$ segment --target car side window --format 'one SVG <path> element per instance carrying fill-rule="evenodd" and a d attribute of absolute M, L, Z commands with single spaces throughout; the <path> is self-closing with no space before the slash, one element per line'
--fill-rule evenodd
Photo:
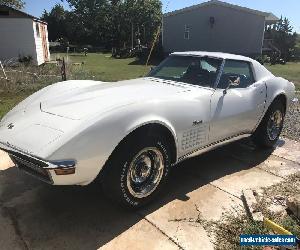
<path fill-rule="evenodd" d="M 225 63 L 222 75 L 218 84 L 218 88 L 222 89 L 226 89 L 232 79 L 237 79 L 235 80 L 239 83 L 238 86 L 231 88 L 245 88 L 249 86 L 254 83 L 254 79 L 252 69 L 249 62 L 233 60 L 226 60 Z"/>

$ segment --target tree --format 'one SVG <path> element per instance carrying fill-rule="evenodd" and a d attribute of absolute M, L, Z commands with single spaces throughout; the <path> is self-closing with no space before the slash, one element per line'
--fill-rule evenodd
<path fill-rule="evenodd" d="M 273 40 L 275 45 L 281 52 L 281 57 L 286 61 L 290 60 L 291 56 L 294 55 L 297 37 L 297 36 L 296 32 L 293 32 L 293 28 L 290 23 L 290 21 L 286 18 L 282 18 L 282 16 L 278 23 L 274 25 L 271 27 L 269 27 L 267 31 Z"/>
<path fill-rule="evenodd" d="M 67 0 L 72 8 L 71 12 L 64 10 L 62 5 L 57 4 L 50 12 L 44 11 L 42 18 L 48 23 L 50 40 L 55 40 L 62 38 L 69 41 L 74 44 L 112 47 L 130 47 L 132 43 L 138 39 L 144 44 L 149 44 L 151 43 L 159 25 L 161 24 L 162 12 L 161 10 L 162 6 L 160 0 Z"/>
<path fill-rule="evenodd" d="M 80 41 L 78 41 L 82 44 L 86 44 L 99 45 L 105 43 L 107 35 L 109 34 L 109 26 L 108 24 L 110 12 L 110 6 L 108 0 L 67 0 L 71 7 L 73 7 L 73 14 L 74 14 L 73 18 L 76 18 L 77 26 L 81 34 Z"/>
<path fill-rule="evenodd" d="M 162 14 L 161 10 L 162 6 L 160 0 L 67 0 L 73 9 L 73 13 L 76 17 L 81 30 L 84 31 L 82 35 L 83 40 L 91 44 L 103 45 L 121 47 L 131 45 L 132 41 L 139 37 L 144 43 L 150 42 L 154 35 L 154 34 L 161 22 Z"/>
<path fill-rule="evenodd" d="M 21 10 L 20 9 L 24 8 L 25 4 L 26 3 L 22 0 L 0 0 L 0 5 L 4 5 L 17 9 Z"/>
<path fill-rule="evenodd" d="M 68 13 L 64 9 L 62 5 L 58 4 L 57 3 L 49 13 L 45 10 L 44 11 L 42 15 L 41 19 L 47 22 L 48 24 L 49 40 L 51 41 L 55 41 L 62 38 L 66 38 L 67 37 L 66 26 L 66 18 Z"/>
<path fill-rule="evenodd" d="M 159 25 L 161 24 L 162 14 L 162 6 L 160 0 L 126 0 L 122 1 L 111 1 L 111 30 L 115 31 L 110 33 L 116 38 L 118 44 L 122 46 L 123 44 L 130 45 L 135 39 L 139 38 L 143 44 L 149 44 L 151 43 Z"/>

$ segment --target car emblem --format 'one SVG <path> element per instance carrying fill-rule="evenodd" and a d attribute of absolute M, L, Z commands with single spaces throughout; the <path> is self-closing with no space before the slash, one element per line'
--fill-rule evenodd
<path fill-rule="evenodd" d="M 6 127 L 9 129 L 13 129 L 14 128 L 14 124 L 12 123 L 11 123 Z"/>

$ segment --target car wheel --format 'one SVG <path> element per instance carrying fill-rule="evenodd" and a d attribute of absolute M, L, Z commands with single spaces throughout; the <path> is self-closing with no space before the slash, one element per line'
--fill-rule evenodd
<path fill-rule="evenodd" d="M 270 148 L 274 146 L 279 138 L 283 128 L 283 126 L 285 115 L 285 109 L 283 103 L 279 100 L 275 100 L 271 106 L 269 108 L 266 114 L 258 127 L 252 137 L 255 144 L 260 147 L 265 147 Z"/>
<path fill-rule="evenodd" d="M 104 193 L 113 201 L 128 208 L 138 208 L 143 206 L 153 200 L 158 193 L 159 193 L 166 182 L 170 169 L 170 151 L 166 140 L 157 136 L 147 136 L 147 139 L 143 138 L 136 140 L 132 138 L 123 143 L 113 154 L 107 163 L 104 170 L 104 175 L 101 182 Z"/>

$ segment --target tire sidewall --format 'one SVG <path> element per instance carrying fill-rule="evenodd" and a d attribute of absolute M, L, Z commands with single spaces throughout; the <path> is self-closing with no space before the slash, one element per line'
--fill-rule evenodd
<path fill-rule="evenodd" d="M 165 140 L 161 138 L 155 137 L 151 137 L 144 142 L 136 143 L 135 142 L 135 146 L 129 151 L 131 152 L 127 151 L 127 155 L 123 151 L 124 159 L 121 163 L 120 161 L 122 167 L 120 169 L 119 181 L 120 195 L 120 199 L 121 203 L 127 207 L 136 208 L 140 207 L 146 204 L 155 198 L 155 196 L 159 193 L 166 182 L 170 171 L 171 164 L 170 155 L 170 151 Z M 131 162 L 136 155 L 137 154 L 146 147 L 154 147 L 158 149 L 162 153 L 164 161 L 164 168 L 162 177 L 160 182 L 157 187 L 149 196 L 142 198 L 137 198 L 132 195 L 129 190 L 127 184 L 127 176 Z"/>
<path fill-rule="evenodd" d="M 284 106 L 281 101 L 277 100 L 275 100 L 271 105 L 265 115 L 261 123 L 254 134 L 253 138 L 255 143 L 259 146 L 270 148 L 274 146 L 278 140 L 282 131 L 285 117 L 285 113 Z M 280 131 L 277 137 L 273 140 L 270 139 L 268 133 L 268 124 L 271 117 L 278 109 L 282 114 L 283 118 L 281 126 Z"/>
<path fill-rule="evenodd" d="M 266 134 L 268 141 L 272 144 L 276 143 L 280 136 L 283 129 L 284 120 L 285 116 L 284 109 L 280 102 L 276 102 L 270 110 L 270 113 L 269 111 L 266 123 Z M 282 120 L 280 130 L 276 138 L 273 140 L 269 137 L 268 130 L 268 125 L 271 118 L 276 111 L 280 111 L 282 116 Z"/>

